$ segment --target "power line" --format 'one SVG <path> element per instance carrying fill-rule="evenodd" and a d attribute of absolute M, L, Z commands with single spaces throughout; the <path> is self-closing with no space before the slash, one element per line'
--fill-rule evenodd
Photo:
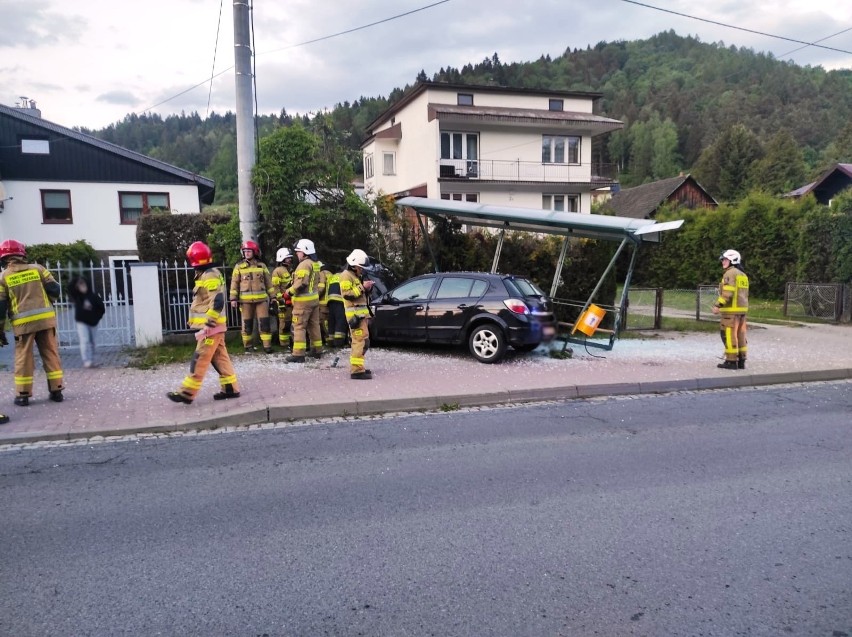
<path fill-rule="evenodd" d="M 215 66 L 218 47 L 219 33 L 220 31 L 222 14 L 223 0 L 220 0 L 219 15 L 218 17 L 216 39 L 214 44 L 213 61 L 211 69 L 211 75 L 215 70 Z M 212 92 L 212 78 L 211 78 L 209 91 L 208 92 L 208 98 L 206 116 L 209 116 L 209 111 Z"/>
<path fill-rule="evenodd" d="M 683 17 L 746 32 L 805 45 L 809 47 L 815 47 L 841 53 L 852 55 L 852 51 L 829 47 L 810 42 L 803 41 L 754 30 L 725 23 L 695 16 L 646 4 L 635 0 L 622 0 L 623 2 Z"/>
<path fill-rule="evenodd" d="M 272 50 L 254 54 L 254 57 L 278 52 L 312 44 L 355 32 L 398 19 L 450 2 L 452 0 L 439 0 L 428 5 L 364 25 L 345 30 L 340 32 Z M 208 78 L 166 99 L 144 109 L 140 111 L 141 114 L 158 107 L 199 87 L 231 70 L 235 67 L 232 65 L 217 73 L 213 74 Z"/>

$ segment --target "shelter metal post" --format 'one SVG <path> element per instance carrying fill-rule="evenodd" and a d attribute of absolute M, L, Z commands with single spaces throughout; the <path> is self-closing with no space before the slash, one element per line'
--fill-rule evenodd
<path fill-rule="evenodd" d="M 420 229 L 426 243 L 429 253 L 432 258 L 433 263 L 434 267 L 434 271 L 437 273 L 440 272 L 437 260 L 430 242 L 428 233 L 423 220 L 422 216 L 419 211 L 416 211 L 416 215 Z"/>
<path fill-rule="evenodd" d="M 554 277 L 550 291 L 550 297 L 555 298 L 563 267 L 569 244 L 569 237 L 566 236 L 563 240 L 556 266 Z"/>
<path fill-rule="evenodd" d="M 505 229 L 501 229 L 499 236 L 497 245 L 491 269 L 492 274 L 497 272 L 497 268 L 503 245 L 505 236 Z"/>
<path fill-rule="evenodd" d="M 614 328 L 614 333 L 617 335 L 620 331 L 622 319 L 626 314 L 627 310 L 627 305 L 628 295 L 632 277 L 637 259 L 639 248 L 639 244 L 634 244 L 632 253 L 625 279 L 619 304 L 619 311 L 615 317 Z"/>

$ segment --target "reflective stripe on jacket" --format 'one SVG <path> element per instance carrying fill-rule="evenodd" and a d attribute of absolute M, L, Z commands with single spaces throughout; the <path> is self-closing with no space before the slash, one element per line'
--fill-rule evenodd
<path fill-rule="evenodd" d="M 369 317 L 370 315 L 367 297 L 360 278 L 356 275 L 354 271 L 347 269 L 339 274 L 339 281 L 341 294 L 343 298 L 345 306 L 345 313 L 347 320 L 356 317 Z"/>
<path fill-rule="evenodd" d="M 0 276 L 0 301 L 5 302 L 12 327 L 15 335 L 32 333 L 56 327 L 56 313 L 46 289 L 48 285 L 57 286 L 56 281 L 48 270 L 39 264 L 27 264 L 22 261 L 10 260 Z M 7 317 L 0 317 L 1 324 Z"/>
<path fill-rule="evenodd" d="M 274 293 L 270 274 L 266 265 L 258 260 L 253 259 L 240 261 L 234 268 L 231 279 L 230 292 L 230 300 L 251 303 L 265 301 L 269 299 Z"/>
<path fill-rule="evenodd" d="M 225 281 L 223 276 L 217 268 L 211 268 L 196 273 L 192 301 L 189 312 L 188 324 L 190 328 L 199 329 L 205 327 L 210 319 L 214 320 L 217 325 L 227 325 L 227 316 L 224 311 L 225 303 Z"/>
<path fill-rule="evenodd" d="M 293 281 L 288 291 L 294 302 L 301 302 L 319 300 L 318 288 L 320 268 L 320 264 L 306 257 L 297 266 L 293 275 Z"/>
<path fill-rule="evenodd" d="M 724 273 L 719 288 L 719 295 L 716 304 L 722 314 L 746 314 L 748 310 L 749 280 L 746 274 L 734 266 L 730 266 Z"/>

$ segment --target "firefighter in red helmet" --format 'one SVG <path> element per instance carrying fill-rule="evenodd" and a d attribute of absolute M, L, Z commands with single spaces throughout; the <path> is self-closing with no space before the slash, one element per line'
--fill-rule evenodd
<path fill-rule="evenodd" d="M 206 371 L 211 364 L 219 375 L 220 391 L 213 395 L 215 400 L 238 398 L 240 394 L 235 371 L 226 347 L 225 336 L 227 325 L 226 296 L 225 280 L 219 269 L 214 266 L 210 248 L 204 242 L 196 241 L 188 249 L 186 255 L 191 266 L 195 268 L 195 282 L 187 326 L 196 331 L 197 346 L 190 363 L 190 373 L 184 378 L 178 391 L 168 393 L 167 397 L 172 401 L 188 404 L 194 400 L 202 384 Z"/>
<path fill-rule="evenodd" d="M 233 308 L 239 305 L 242 318 L 242 339 L 245 350 L 251 352 L 255 320 L 257 320 L 261 343 L 265 353 L 272 353 L 272 340 L 269 307 L 270 298 L 274 298 L 274 291 L 270 273 L 266 265 L 260 259 L 260 248 L 255 241 L 244 241 L 241 246 L 242 260 L 235 265 L 231 278 L 230 293 L 230 301 Z"/>
<path fill-rule="evenodd" d="M 14 378 L 16 393 L 14 401 L 16 405 L 27 406 L 32 393 L 34 362 L 33 345 L 37 346 L 47 378 L 50 401 L 63 402 L 64 378 L 56 335 L 56 313 L 52 303 L 60 296 L 60 286 L 48 270 L 37 263 L 27 264 L 25 245 L 18 241 L 9 239 L 0 243 L 0 261 L 5 269 L 0 275 L 0 347 L 8 344 L 5 334 L 5 320 L 10 320 L 15 340 L 15 363 Z"/>

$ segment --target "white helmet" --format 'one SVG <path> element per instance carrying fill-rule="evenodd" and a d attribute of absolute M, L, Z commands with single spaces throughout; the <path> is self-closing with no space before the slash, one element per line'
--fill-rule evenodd
<path fill-rule="evenodd" d="M 732 265 L 739 265 L 741 262 L 741 256 L 739 252 L 735 250 L 727 250 L 720 256 L 720 260 L 725 259 L 729 260 Z"/>
<path fill-rule="evenodd" d="M 305 239 L 301 239 L 295 244 L 294 249 L 296 251 L 302 252 L 305 254 L 315 254 L 315 248 L 314 244 L 311 240 Z"/>
<path fill-rule="evenodd" d="M 282 262 L 289 258 L 293 256 L 291 252 L 288 248 L 284 247 L 279 249 L 276 254 L 276 262 Z"/>
<path fill-rule="evenodd" d="M 346 259 L 347 263 L 351 266 L 356 266 L 365 267 L 368 265 L 369 259 L 368 255 L 364 251 L 360 249 L 354 249 Z"/>

